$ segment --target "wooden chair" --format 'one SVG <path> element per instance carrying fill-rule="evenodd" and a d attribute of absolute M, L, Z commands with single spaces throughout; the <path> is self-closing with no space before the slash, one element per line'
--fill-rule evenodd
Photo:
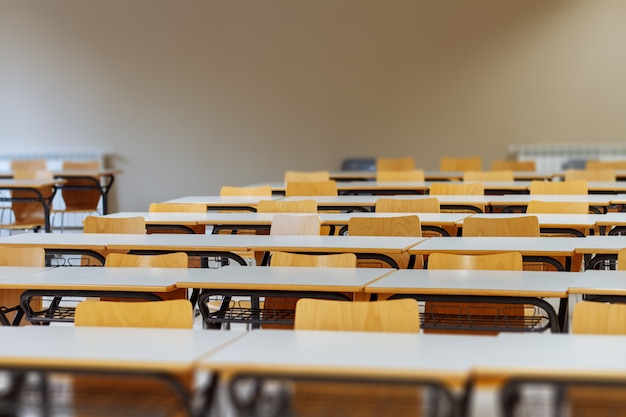
<path fill-rule="evenodd" d="M 554 202 L 531 200 L 528 205 L 526 210 L 526 214 L 556 213 L 563 214 L 589 214 L 589 204 L 585 202 Z"/>
<path fill-rule="evenodd" d="M 535 161 L 531 160 L 518 161 L 508 160 L 494 160 L 491 164 L 491 170 L 497 171 L 500 170 L 525 171 L 536 171 L 536 165 Z"/>
<path fill-rule="evenodd" d="M 64 220 L 66 214 L 100 214 L 99 205 L 101 193 L 92 180 L 82 178 L 67 178 L 61 189 L 61 196 L 65 204 L 65 208 L 61 210 L 54 210 L 53 213 L 61 215 L 61 221 L 60 230 L 64 231 Z M 100 161 L 95 161 L 77 162 L 73 161 L 63 161 L 62 170 L 74 170 L 97 171 L 101 170 Z M 70 189 L 73 187 L 85 187 L 85 189 Z"/>
<path fill-rule="evenodd" d="M 520 304 L 482 303 L 438 302 L 426 302 L 424 308 L 424 325 L 440 321 L 457 320 L 462 317 L 472 317 L 472 326 L 482 325 L 487 327 L 493 325 L 495 317 L 506 317 L 511 323 L 516 318 L 523 318 L 525 314 L 524 306 Z M 432 253 L 428 259 L 428 269 L 438 270 L 453 269 L 500 270 L 523 270 L 523 260 L 521 254 L 517 252 L 495 254 L 483 255 L 467 255 L 440 253 Z M 425 329 L 424 332 L 465 333 L 465 330 L 435 330 Z M 485 331 L 479 333 L 488 334 L 494 334 L 494 332 Z M 455 324 L 462 328 L 464 323 L 460 322 Z M 501 279 L 506 279 L 506 273 Z M 478 332 L 472 331 L 472 335 Z"/>
<path fill-rule="evenodd" d="M 617 261 L 617 270 L 619 270 L 626 271 L 626 248 L 625 248 L 618 250 Z"/>
<path fill-rule="evenodd" d="M 292 171 L 290 170 L 285 172 L 284 177 L 284 183 L 293 182 L 317 182 L 326 181 L 330 180 L 330 173 L 327 171 Z"/>
<path fill-rule="evenodd" d="M 464 219 L 462 234 L 464 236 L 478 237 L 482 236 L 497 237 L 515 236 L 516 237 L 540 237 L 540 229 L 537 216 L 525 216 L 505 218 L 480 218 L 471 216 Z"/>
<path fill-rule="evenodd" d="M 380 157 L 376 159 L 376 171 L 400 171 L 415 170 L 415 165 L 414 158 L 410 157 L 394 158 L 390 158 Z"/>
<path fill-rule="evenodd" d="M 26 201 L 12 201 L 10 206 L 13 214 L 14 221 L 11 223 L 4 223 L 0 225 L 0 228 L 12 230 L 31 230 L 38 232 L 41 228 L 45 226 L 46 219 L 44 209 L 39 201 L 30 202 Z M 30 180 L 53 181 L 52 171 L 40 170 L 17 169 L 13 171 L 13 178 L 16 180 Z M 34 194 L 28 191 L 16 190 L 11 192 L 12 199 L 25 198 L 34 198 Z M 54 189 L 51 185 L 40 190 L 43 198 L 49 200 L 53 197 Z"/>
<path fill-rule="evenodd" d="M 222 186 L 220 190 L 220 196 L 239 196 L 243 197 L 250 196 L 255 196 L 272 197 L 272 190 L 271 186 L 267 185 L 268 186 L 247 187 Z M 205 209 L 206 212 L 206 206 Z"/>
<path fill-rule="evenodd" d="M 583 301 L 579 301 L 574 307 L 572 318 L 572 333 L 581 334 L 601 334 L 626 335 L 626 304 L 612 304 L 599 302 Z"/>
<path fill-rule="evenodd" d="M 565 171 L 564 177 L 565 181 L 583 180 L 588 181 L 599 181 L 616 182 L 616 173 L 614 169 L 587 169 L 583 170 L 573 169 L 569 169 Z"/>
<path fill-rule="evenodd" d="M 312 199 L 310 200 L 282 201 L 283 200 L 264 200 L 258 202 L 257 209 L 257 213 L 317 213 L 317 202 Z"/>
<path fill-rule="evenodd" d="M 440 204 L 438 199 L 433 197 L 434 198 L 414 199 L 408 199 L 410 198 L 402 199 L 380 198 L 376 200 L 375 207 L 375 212 L 402 213 L 440 213 Z"/>
<path fill-rule="evenodd" d="M 325 181 L 290 182 L 286 182 L 286 189 L 285 193 L 286 197 L 297 196 L 338 196 L 338 190 L 335 180 L 327 180 Z"/>
<path fill-rule="evenodd" d="M 348 236 L 395 236 L 422 237 L 421 224 L 418 216 L 411 215 L 409 216 L 403 216 L 384 218 L 379 218 L 353 217 L 348 222 Z M 399 268 L 408 268 L 411 261 L 410 254 L 386 254 L 395 260 Z M 361 267 L 381 267 L 385 266 L 382 261 L 368 260 L 362 260 L 357 264 Z M 414 258 L 414 268 L 421 268 L 423 264 L 423 259 L 420 255 Z"/>
<path fill-rule="evenodd" d="M 38 170 L 47 170 L 47 163 L 45 159 L 34 159 L 32 160 L 12 160 L 10 164 L 11 171 L 24 170 L 31 170 L 29 171 Z"/>
<path fill-rule="evenodd" d="M 529 187 L 530 194 L 562 194 L 560 195 L 569 194 L 575 195 L 582 194 L 588 194 L 588 190 L 587 181 L 583 180 L 575 180 L 559 182 L 553 181 L 546 181 L 532 180 Z"/>
<path fill-rule="evenodd" d="M 423 170 L 414 170 L 385 170 L 376 172 L 376 181 L 381 182 L 423 182 L 425 179 L 425 175 Z"/>
<path fill-rule="evenodd" d="M 174 203 L 151 203 L 149 207 L 149 212 L 175 212 L 198 213 L 203 213 L 207 211 L 206 205 L 201 203 L 178 204 Z"/>
<path fill-rule="evenodd" d="M 37 247 L 10 247 L 4 246 L 0 248 L 0 266 L 20 266 L 45 267 L 45 252 L 43 248 Z M 21 322 L 22 313 L 20 307 L 20 297 L 24 290 L 5 289 L 0 291 L 0 324 L 5 325 L 10 325 L 19 314 L 18 318 Z M 41 301 L 32 307 L 41 309 Z"/>
<path fill-rule="evenodd" d="M 622 170 L 626 170 L 626 160 L 617 160 L 613 161 L 586 161 L 586 170 L 597 169 L 607 169 Z"/>
<path fill-rule="evenodd" d="M 478 171 L 482 170 L 482 159 L 477 156 L 472 156 L 468 157 L 442 157 L 440 160 L 440 171 Z"/>
<path fill-rule="evenodd" d="M 145 218 L 141 217 L 117 218 L 112 218 L 96 216 L 87 216 L 83 223 L 83 233 L 107 233 L 130 234 L 146 234 Z"/>
<path fill-rule="evenodd" d="M 514 181 L 514 176 L 512 170 L 499 170 L 495 171 L 465 171 L 463 178 L 464 181 Z"/>
<path fill-rule="evenodd" d="M 128 327 L 169 328 L 191 329 L 193 325 L 193 311 L 191 303 L 187 300 L 168 300 L 164 301 L 134 302 L 83 301 L 77 305 L 75 315 L 75 326 Z"/>
<path fill-rule="evenodd" d="M 478 182 L 468 183 L 454 183 L 436 182 L 431 184 L 429 194 L 434 195 L 484 195 L 484 185 Z"/>
<path fill-rule="evenodd" d="M 317 299 L 300 299 L 296 305 L 295 330 L 320 330 L 410 333 L 418 333 L 420 330 L 418 301 L 410 299 L 364 302 L 355 302 Z"/>
<path fill-rule="evenodd" d="M 142 267 L 147 268 L 151 267 L 168 268 L 187 268 L 188 256 L 185 252 L 176 252 L 174 253 L 170 253 L 154 255 L 138 255 L 130 254 L 110 253 L 106 258 L 105 267 Z"/>

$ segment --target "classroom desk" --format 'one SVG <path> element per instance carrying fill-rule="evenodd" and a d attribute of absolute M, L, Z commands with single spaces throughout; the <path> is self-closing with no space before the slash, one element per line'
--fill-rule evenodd
<path fill-rule="evenodd" d="M 335 171 L 330 173 L 330 178 L 339 181 L 353 181 L 374 180 L 376 177 L 376 171 Z M 464 172 L 458 171 L 454 172 L 432 171 L 424 171 L 426 181 L 458 181 L 463 180 Z M 526 171 L 513 171 L 514 179 L 523 181 L 540 180 L 550 180 L 557 176 L 559 176 L 552 172 Z M 626 177 L 626 171 L 623 171 L 624 175 L 622 176 Z"/>
<path fill-rule="evenodd" d="M 58 187 L 64 182 L 59 180 L 22 180 L 0 179 L 0 191 L 8 191 L 0 196 L 0 201 L 19 202 L 39 202 L 42 206 L 44 213 L 44 229 L 46 233 L 50 233 L 51 229 L 50 218 L 51 204 Z M 32 197 L 14 197 L 12 194 L 13 191 L 32 194 Z M 52 187 L 53 191 L 49 198 L 43 197 L 42 190 Z"/>
<path fill-rule="evenodd" d="M 547 195 L 541 194 L 506 194 L 508 195 L 495 196 L 491 199 L 490 204 L 494 209 L 499 208 L 505 211 L 521 211 L 525 212 L 526 208 L 531 200 L 553 202 L 585 202 L 589 204 L 590 210 L 594 211 L 599 214 L 607 212 L 609 206 L 615 203 L 611 202 L 618 196 L 607 194 L 568 195 L 563 195 L 551 194 Z"/>
<path fill-rule="evenodd" d="M 233 297 L 246 296 L 258 299 L 258 297 L 299 297 L 350 300 L 344 293 L 352 293 L 355 300 L 364 299 L 363 290 L 367 284 L 394 271 L 394 269 L 366 268 L 280 267 L 249 267 L 245 268 L 220 268 L 207 270 L 202 274 L 188 275 L 186 280 L 178 280 L 177 288 L 201 289 L 201 294 L 197 301 L 205 323 L 212 326 L 228 323 L 244 323 L 256 326 L 266 323 L 277 324 L 293 324 L 293 310 L 264 310 L 257 304 L 245 308 L 235 304 L 223 303 L 219 311 L 210 311 L 206 303 L 211 297 L 220 296 L 227 297 L 227 302 Z"/>
<path fill-rule="evenodd" d="M 338 234 L 344 234 L 347 230 L 348 221 L 352 218 L 384 218 L 416 215 L 420 220 L 422 231 L 433 231 L 439 233 L 444 236 L 449 236 L 448 231 L 443 227 L 456 228 L 459 223 L 465 218 L 473 214 L 470 213 L 391 213 L 373 212 L 369 213 L 355 212 L 351 213 L 341 213 L 328 216 L 322 224 L 337 226 L 341 227 Z"/>
<path fill-rule="evenodd" d="M 416 194 L 418 195 L 427 193 L 429 187 L 427 183 L 423 181 L 386 181 L 380 182 L 373 180 L 358 180 L 354 181 L 336 181 L 337 189 L 340 195 L 363 194 Z M 264 182 L 249 185 L 249 187 L 268 186 L 272 187 L 272 193 L 278 196 L 284 196 L 286 189 L 286 182 Z"/>
<path fill-rule="evenodd" d="M 7 313 L 14 312 L 19 315 L 18 308 L 19 308 L 21 292 L 10 289 L 0 287 L 0 324 L 4 326 L 10 325 L 11 321 L 7 315 Z M 3 266 L 0 266 L 0 281 L 5 280 L 20 280 L 30 275 L 46 269 L 42 267 Z M 18 323 L 20 319 L 16 317 Z"/>
<path fill-rule="evenodd" d="M 546 262 L 560 270 L 571 270 L 575 251 L 587 238 L 571 238 L 567 237 L 559 238 L 537 237 L 432 237 L 416 245 L 409 250 L 409 254 L 420 255 L 426 255 L 437 252 L 467 254 L 483 254 L 509 252 L 520 252 L 527 262 Z M 566 265 L 563 265 L 553 257 L 566 257 Z"/>
<path fill-rule="evenodd" d="M 216 210 L 235 211 L 239 210 L 256 212 L 256 207 L 259 201 L 264 200 L 270 200 L 281 199 L 284 197 L 278 196 L 249 196 L 245 197 L 229 196 L 187 196 L 166 201 L 163 203 L 194 204 L 206 204 L 208 210 Z"/>
<path fill-rule="evenodd" d="M 26 234 L 13 235 L 0 238 L 0 245 L 34 247 L 43 247 L 47 255 L 62 254 L 83 254 L 94 258 L 103 264 L 105 258 L 101 255 L 105 250 L 110 238 L 107 234 L 60 233 L 52 233 L 48 234 L 32 233 L 24 233 Z"/>
<path fill-rule="evenodd" d="M 568 287 L 581 273 L 562 272 L 459 270 L 399 270 L 367 285 L 365 293 L 384 295 L 389 298 L 413 298 L 420 301 L 445 302 L 452 302 L 526 304 L 535 306 L 542 310 L 547 316 L 542 315 L 536 311 L 531 315 L 521 317 L 493 316 L 488 319 L 493 321 L 487 325 L 461 313 L 447 316 L 436 315 L 423 318 L 424 328 L 448 330 L 454 329 L 468 331 L 495 331 L 534 332 L 549 329 L 553 332 L 567 332 L 568 296 Z M 542 298 L 560 298 L 560 304 L 558 314 L 550 304 Z"/>
<path fill-rule="evenodd" d="M 601 399 L 611 399 L 609 389 L 612 384 L 623 387 L 626 382 L 626 361 L 624 361 L 624 352 L 626 348 L 626 336 L 552 334 L 520 334 L 504 333 L 499 335 L 491 346 L 486 347 L 485 354 L 476 361 L 472 370 L 473 386 L 495 386 L 500 392 L 500 415 L 512 416 L 519 407 L 524 406 L 524 415 L 535 416 L 558 416 L 571 405 L 560 403 L 570 397 L 565 395 L 566 389 L 576 387 L 595 388 L 595 396 Z M 579 395 L 577 399 L 588 402 L 591 398 L 587 394 L 586 398 Z M 587 409 L 588 415 L 600 415 L 597 411 Z M 612 397 L 613 400 L 625 398 L 623 388 L 620 397 Z M 577 400 L 574 392 L 573 401 Z"/>
<path fill-rule="evenodd" d="M 626 271 L 599 271 L 590 269 L 579 275 L 577 279 L 569 286 L 569 294 L 582 294 L 584 299 L 593 299 L 594 301 L 623 302 L 626 300 Z"/>
<path fill-rule="evenodd" d="M 99 407 L 105 407 L 111 415 L 130 415 L 134 410 L 142 415 L 173 415 L 171 408 L 176 404 L 178 415 L 192 415 L 191 393 L 176 376 L 194 372 L 200 359 L 242 336 L 241 332 L 223 332 L 204 330 L 55 326 L 27 326 L 23 327 L 0 327 L 0 337 L 5 343 L 0 344 L 0 369 L 22 372 L 32 371 L 42 374 L 48 379 L 47 374 L 89 375 L 101 381 L 102 388 L 91 393 L 90 400 Z M 158 391 L 161 396 L 167 393 L 166 398 L 152 396 L 147 398 L 119 398 L 113 395 L 120 395 L 113 383 L 146 382 L 146 378 L 167 388 Z M 42 398 L 40 406 L 53 415 L 74 415 L 74 401 L 80 401 L 74 397 L 69 404 L 59 404 L 59 397 L 49 402 Z M 15 399 L 19 408 L 21 401 L 29 401 L 18 395 Z M 104 408 L 96 408 L 100 415 L 107 415 Z M 3 401 L 3 411 L 7 412 L 8 404 Z M 82 396 L 80 402 L 87 400 Z M 47 383 L 40 389 L 46 389 Z M 135 385 L 132 389 L 140 389 Z"/>
<path fill-rule="evenodd" d="M 626 241 L 623 236 L 613 235 L 603 236 L 588 236 L 580 241 L 576 248 L 576 253 L 581 255 L 585 258 L 586 269 L 603 269 L 606 263 L 612 263 L 614 268 L 614 262 L 617 258 L 617 254 L 619 250 L 626 247 Z"/>
<path fill-rule="evenodd" d="M 434 390 L 442 406 L 448 405 L 451 409 L 449 416 L 462 416 L 464 387 L 472 365 L 496 339 L 492 337 L 362 332 L 343 332 L 262 330 L 250 332 L 227 347 L 203 358 L 199 364 L 200 369 L 216 372 L 228 386 L 232 403 L 240 412 L 251 411 L 256 407 L 255 401 L 247 402 L 241 399 L 236 388 L 239 383 L 249 382 L 251 378 L 259 380 L 262 386 L 265 379 L 272 382 L 290 380 L 322 383 L 327 388 L 314 400 L 317 406 L 326 400 L 334 410 L 343 405 L 344 396 L 349 396 L 349 392 L 333 385 L 336 389 L 335 394 L 328 389 L 328 384 L 339 383 L 376 382 L 378 387 L 388 384 L 398 390 L 405 384 Z M 378 397 L 368 397 L 373 391 L 366 391 L 366 397 L 351 398 L 356 403 L 350 403 L 350 412 L 359 404 L 366 404 L 368 415 L 387 415 L 394 414 L 395 401 L 390 397 L 382 398 L 382 404 L 374 403 Z"/>
<path fill-rule="evenodd" d="M 522 217 L 531 215 L 537 217 L 541 233 L 552 234 L 565 234 L 583 238 L 586 234 L 581 230 L 587 230 L 589 234 L 594 234 L 594 228 L 598 225 L 598 221 L 609 214 L 600 215 L 596 214 L 547 214 L 505 213 L 487 213 L 485 214 L 476 214 L 471 217 L 494 219 Z M 456 226 L 461 229 L 465 218 L 459 220 Z"/>

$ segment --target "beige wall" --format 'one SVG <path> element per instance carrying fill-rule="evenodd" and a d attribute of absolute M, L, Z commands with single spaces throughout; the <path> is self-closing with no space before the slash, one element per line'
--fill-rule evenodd
<path fill-rule="evenodd" d="M 274 0 L 254 1 L 232 0 L 0 0 L 0 149 L 95 147 L 114 152 L 113 165 L 125 171 L 116 184 L 117 210 L 143 210 L 152 202 L 184 195 L 216 193 L 222 184 L 239 185 L 281 178 L 285 169 L 337 169 L 345 156 L 414 156 L 423 169 L 437 169 L 440 155 L 478 154 L 488 161 L 506 156 L 508 144 L 527 142 L 618 142 L 626 137 L 626 5 L 622 0 L 413 0 Z"/>

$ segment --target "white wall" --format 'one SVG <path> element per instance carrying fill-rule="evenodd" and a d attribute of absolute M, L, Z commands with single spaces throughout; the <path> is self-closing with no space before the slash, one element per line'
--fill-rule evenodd
<path fill-rule="evenodd" d="M 225 0 L 0 0 L 0 149 L 93 147 L 113 151 L 112 165 L 125 171 L 115 184 L 114 210 L 144 210 L 149 203 L 184 195 L 217 193 L 221 184 L 239 185 L 280 178 L 286 169 L 337 169 L 345 156 L 414 156 L 423 169 L 437 169 L 440 155 L 481 154 L 487 167 L 491 159 L 505 158 L 508 144 L 526 142 L 620 142 L 626 137 L 626 41 L 626 2 L 615 0 L 551 0 L 510 2 L 499 0 L 267 0 L 261 1 Z"/>

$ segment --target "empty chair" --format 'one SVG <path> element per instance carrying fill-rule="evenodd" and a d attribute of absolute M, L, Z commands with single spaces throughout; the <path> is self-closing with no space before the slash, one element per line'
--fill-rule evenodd
<path fill-rule="evenodd" d="M 380 170 L 376 172 L 376 181 L 381 182 L 423 182 L 425 179 L 425 175 L 423 170 L 389 170 L 380 171 Z"/>
<path fill-rule="evenodd" d="M 532 180 L 529 187 L 530 194 L 559 194 L 563 195 L 568 194 L 575 195 L 588 194 L 588 190 L 587 181 L 583 180 L 573 180 L 560 182 L 550 181 L 546 181 Z"/>
<path fill-rule="evenodd" d="M 414 199 L 406 198 L 403 199 L 399 198 L 380 198 L 376 200 L 375 207 L 376 212 L 412 213 L 440 213 L 440 204 L 438 199 L 434 197 L 430 198 L 412 198 Z"/>
<path fill-rule="evenodd" d="M 94 216 L 87 216 L 83 223 L 83 233 L 108 233 L 131 234 L 146 234 L 145 218 L 141 217 L 113 218 Z"/>
<path fill-rule="evenodd" d="M 400 171 L 415 170 L 415 165 L 414 158 L 410 157 L 392 158 L 378 157 L 380 158 L 376 158 L 376 171 Z"/>
<path fill-rule="evenodd" d="M 191 303 L 187 300 L 165 300 L 163 301 L 135 302 L 89 301 L 80 302 L 76 307 L 75 318 L 75 326 L 128 327 L 171 328 L 191 329 L 193 325 L 193 313 Z"/>
<path fill-rule="evenodd" d="M 175 268 L 182 268 L 187 267 L 188 255 L 183 252 L 177 252 L 173 253 L 170 253 L 154 255 L 141 255 L 112 253 L 106 256 L 105 267 L 157 267 L 162 268 L 166 267 Z"/>
<path fill-rule="evenodd" d="M 286 171 L 284 175 L 284 179 L 285 183 L 292 182 L 317 182 L 326 181 L 330 180 L 330 173 L 327 171 Z"/>
<path fill-rule="evenodd" d="M 431 184 L 429 193 L 432 195 L 484 195 L 484 185 L 478 182 L 472 183 L 454 183 L 436 182 Z"/>
<path fill-rule="evenodd" d="M 536 165 L 535 161 L 531 160 L 518 161 L 516 160 L 494 160 L 491 164 L 491 170 L 501 170 L 524 171 L 536 171 Z"/>
<path fill-rule="evenodd" d="M 564 175 L 565 181 L 583 180 L 590 181 L 605 181 L 612 182 L 616 181 L 616 174 L 614 169 L 587 169 L 583 170 L 571 169 L 566 170 Z"/>
<path fill-rule="evenodd" d="M 468 157 L 442 157 L 440 160 L 440 171 L 478 171 L 482 170 L 482 159 L 477 156 L 472 156 Z"/>
<path fill-rule="evenodd" d="M 465 171 L 463 178 L 464 181 L 514 181 L 514 176 L 512 170 L 499 170 L 497 171 Z"/>
<path fill-rule="evenodd" d="M 297 200 L 293 201 L 271 200 L 264 200 L 258 202 L 257 209 L 257 213 L 317 213 L 317 202 L 312 199 L 310 200 Z"/>
<path fill-rule="evenodd" d="M 11 160 L 10 167 L 11 171 L 24 170 L 47 170 L 47 163 L 45 159 L 35 159 L 31 160 Z"/>
<path fill-rule="evenodd" d="M 0 266 L 21 266 L 44 267 L 45 263 L 45 252 L 43 248 L 37 247 L 10 247 L 4 246 L 0 248 Z M 0 324 L 5 325 L 9 325 L 11 321 L 15 322 L 19 322 L 22 316 L 22 312 L 19 306 L 20 302 L 20 297 L 24 290 L 10 289 L 4 289 L 0 291 Z M 39 301 L 38 305 L 34 305 L 35 308 L 41 309 L 41 304 Z M 11 313 L 18 315 L 17 317 Z"/>
<path fill-rule="evenodd" d="M 489 237 L 504 237 L 508 236 L 521 237 L 540 237 L 540 230 L 537 216 L 527 216 L 498 218 L 476 217 L 470 216 L 463 220 L 463 236 L 478 237 L 482 236 Z"/>
<path fill-rule="evenodd" d="M 222 186 L 220 190 L 220 196 L 232 196 L 236 197 L 259 196 L 272 197 L 272 190 L 271 186 L 267 185 L 268 186 L 247 187 Z"/>
<path fill-rule="evenodd" d="M 286 189 L 285 193 L 286 197 L 297 196 L 337 196 L 338 194 L 337 183 L 333 180 L 328 180 L 324 181 L 317 181 L 295 182 L 286 182 Z"/>
<path fill-rule="evenodd" d="M 574 308 L 572 318 L 572 333 L 585 334 L 605 334 L 622 335 L 626 334 L 626 304 L 614 304 L 598 302 L 585 301 L 577 302 Z"/>
<path fill-rule="evenodd" d="M 151 203 L 148 210 L 150 212 L 175 212 L 198 213 L 203 213 L 207 211 L 206 205 L 201 203 L 178 204 L 174 203 Z"/>
<path fill-rule="evenodd" d="M 294 214 L 281 213 L 273 215 L 271 226 L 270 235 L 320 235 L 320 217 L 316 214 Z"/>
<path fill-rule="evenodd" d="M 587 161 L 586 164 L 585 169 L 589 170 L 594 169 L 607 169 L 622 170 L 626 170 L 626 160 L 617 160 L 613 161 Z"/>
<path fill-rule="evenodd" d="M 403 216 L 383 218 L 359 217 L 350 218 L 348 222 L 348 236 L 391 236 L 422 237 L 421 224 L 418 216 L 411 215 L 409 216 Z M 421 255 L 411 259 L 410 254 L 386 254 L 396 262 L 399 268 L 409 268 L 413 262 L 415 268 L 421 268 L 423 263 Z M 359 262 L 359 266 L 364 267 L 380 267 L 384 266 L 382 261 L 370 260 L 363 260 Z"/>
<path fill-rule="evenodd" d="M 356 255 L 349 253 L 321 255 L 298 254 L 283 252 L 275 252 L 272 257 L 270 266 L 291 266 L 314 267 L 348 267 L 352 268 L 356 267 Z"/>
<path fill-rule="evenodd" d="M 589 204 L 586 202 L 551 202 L 547 201 L 531 200 L 528 205 L 526 210 L 526 214 L 554 213 L 559 214 L 589 214 Z"/>
<path fill-rule="evenodd" d="M 46 220 L 46 214 L 42 205 L 39 201 L 16 201 L 19 199 L 31 199 L 36 198 L 35 194 L 31 191 L 19 190 L 10 191 L 12 200 L 10 208 L 13 214 L 13 222 L 0 224 L 0 228 L 15 230 L 29 230 L 38 231 L 45 226 Z M 50 171 L 42 170 L 28 170 L 18 169 L 13 171 L 13 178 L 16 180 L 26 180 L 49 181 L 53 181 L 53 176 Z M 49 202 L 53 196 L 54 188 L 50 186 L 39 189 L 43 198 Z"/>
<path fill-rule="evenodd" d="M 60 227 L 62 232 L 64 229 L 65 214 L 100 214 L 99 203 L 102 195 L 99 186 L 100 177 L 94 176 L 93 179 L 68 177 L 63 184 L 61 190 L 61 196 L 64 202 L 65 208 L 61 210 L 54 210 L 53 213 L 61 215 Z M 99 161 L 87 161 L 83 162 L 69 161 L 64 161 L 62 168 L 65 171 L 75 170 L 88 171 L 99 171 L 101 167 Z"/>

